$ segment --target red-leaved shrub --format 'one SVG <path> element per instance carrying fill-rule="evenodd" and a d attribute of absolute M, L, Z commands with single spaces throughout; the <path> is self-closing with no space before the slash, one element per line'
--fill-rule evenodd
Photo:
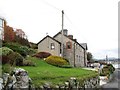
<path fill-rule="evenodd" d="M 32 56 L 39 58 L 42 58 L 40 59 L 45 58 L 46 58 L 50 56 L 51 54 L 48 52 L 40 52 Z"/>

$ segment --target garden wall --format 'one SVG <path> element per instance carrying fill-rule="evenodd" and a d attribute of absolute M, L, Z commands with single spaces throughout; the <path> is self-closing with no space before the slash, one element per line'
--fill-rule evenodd
<path fill-rule="evenodd" d="M 73 77 L 72 77 L 67 81 L 65 83 L 61 85 L 56 85 L 54 86 L 49 83 L 45 83 L 44 85 L 37 88 L 38 90 L 38 88 L 42 89 L 53 88 L 66 89 L 70 89 L 68 90 L 75 89 L 85 89 L 83 90 L 90 88 L 88 89 L 93 88 L 99 88 L 99 84 L 100 86 L 99 81 L 99 77 L 97 76 L 95 77 L 94 77 L 87 79 L 80 79 L 80 80 Z"/>

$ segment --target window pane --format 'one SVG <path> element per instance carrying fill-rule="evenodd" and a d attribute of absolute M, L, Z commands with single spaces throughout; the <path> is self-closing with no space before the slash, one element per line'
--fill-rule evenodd
<path fill-rule="evenodd" d="M 71 42 L 68 42 L 66 43 L 67 49 L 71 49 L 72 45 L 71 47 Z"/>
<path fill-rule="evenodd" d="M 51 43 L 51 50 L 54 49 L 55 49 L 55 44 L 53 43 Z"/>

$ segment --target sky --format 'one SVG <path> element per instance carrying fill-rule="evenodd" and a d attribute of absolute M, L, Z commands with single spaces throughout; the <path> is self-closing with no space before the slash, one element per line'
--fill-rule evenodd
<path fill-rule="evenodd" d="M 14 28 L 21 29 L 25 32 L 27 36 L 29 41 L 36 43 L 37 43 L 48 34 L 48 35 L 53 36 L 57 33 L 62 29 L 62 15 L 61 11 L 64 10 L 64 29 L 68 29 L 68 34 L 72 34 L 77 40 L 80 43 L 87 43 L 88 48 L 88 52 L 91 52 L 94 58 L 99 59 L 105 58 L 106 56 L 111 57 L 118 57 L 118 1 L 120 0 L 0 0 L 0 16 L 5 18 L 7 20 L 7 24 L 12 27 Z"/>

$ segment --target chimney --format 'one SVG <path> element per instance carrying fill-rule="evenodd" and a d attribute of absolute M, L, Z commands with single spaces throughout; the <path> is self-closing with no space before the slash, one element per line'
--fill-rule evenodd
<path fill-rule="evenodd" d="M 77 42 L 77 39 L 74 39 L 75 42 Z"/>
<path fill-rule="evenodd" d="M 68 35 L 69 40 L 70 39 L 73 39 L 73 35 Z"/>
<path fill-rule="evenodd" d="M 68 34 L 68 30 L 66 29 L 63 30 L 63 35 L 67 36 Z"/>

